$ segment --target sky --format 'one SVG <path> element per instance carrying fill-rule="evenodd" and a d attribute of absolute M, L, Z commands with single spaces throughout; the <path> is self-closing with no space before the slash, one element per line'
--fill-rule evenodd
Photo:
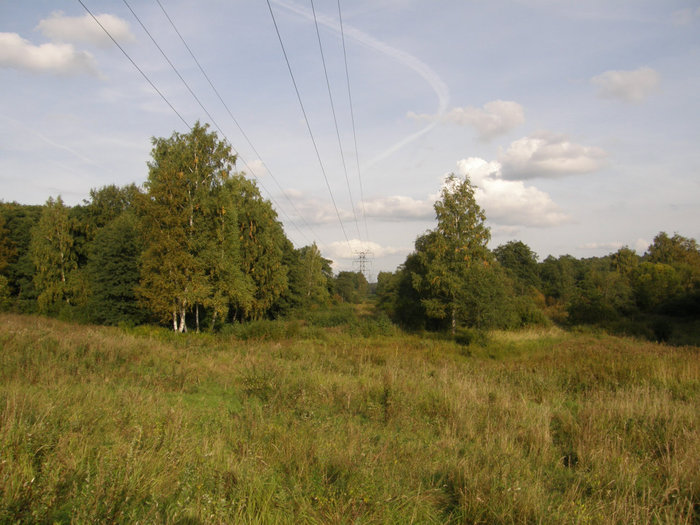
<path fill-rule="evenodd" d="M 264 197 L 271 200 L 290 240 L 298 247 L 315 242 L 337 271 L 358 269 L 358 253 L 365 252 L 371 273 L 394 270 L 413 249 L 415 238 L 436 225 L 433 206 L 447 173 L 469 177 L 492 232 L 491 248 L 515 239 L 527 243 L 541 258 L 570 254 L 579 258 L 605 255 L 627 245 L 642 254 L 660 230 L 700 239 L 700 1 L 696 0 L 314 0 L 159 0 L 37 0 L 0 0 L 0 200 L 34 205 L 60 195 L 68 205 L 82 204 L 92 188 L 146 182 L 152 137 L 168 137 L 174 132 L 186 133 L 195 121 L 206 122 L 238 153 L 237 169 L 256 179 Z"/>

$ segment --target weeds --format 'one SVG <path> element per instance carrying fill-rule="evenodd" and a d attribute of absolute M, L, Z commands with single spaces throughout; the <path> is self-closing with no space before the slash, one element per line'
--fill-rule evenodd
<path fill-rule="evenodd" d="M 343 324 L 308 319 L 261 323 L 247 333 L 174 337 L 160 329 L 77 326 L 43 318 L 3 315 L 0 325 L 0 522 L 307 523 L 648 523 L 697 523 L 700 517 L 700 354 L 694 347 L 672 347 L 591 333 L 570 334 L 551 328 L 517 334 L 494 332 L 481 344 L 465 347 L 452 341 L 408 336 L 373 328 L 362 336 L 363 317 L 348 314 Z"/>

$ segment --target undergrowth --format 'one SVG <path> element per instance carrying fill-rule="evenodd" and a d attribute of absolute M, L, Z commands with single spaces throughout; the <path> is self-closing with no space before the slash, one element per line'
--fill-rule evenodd
<path fill-rule="evenodd" d="M 472 344 L 400 334 L 377 321 L 347 314 L 342 322 L 319 317 L 257 324 L 223 333 L 174 335 L 164 330 L 144 327 L 129 329 L 78 326 L 39 317 L 0 315 L 0 522 L 5 523 L 554 523 L 694 523 L 700 522 L 700 356 L 696 347 L 674 347 L 593 333 L 568 333 L 552 328 L 517 333 L 465 334 L 474 337 Z"/>

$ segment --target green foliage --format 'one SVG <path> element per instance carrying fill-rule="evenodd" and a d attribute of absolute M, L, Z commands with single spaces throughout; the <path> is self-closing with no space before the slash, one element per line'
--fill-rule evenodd
<path fill-rule="evenodd" d="M 49 198 L 43 210 L 38 223 L 32 232 L 32 237 L 30 247 L 30 256 L 36 270 L 33 279 L 38 294 L 37 301 L 39 311 L 43 313 L 57 313 L 63 304 L 68 304 L 80 294 L 75 275 L 78 269 L 76 253 L 74 249 L 74 241 L 71 230 L 71 222 L 68 209 L 59 196 L 56 200 Z"/>
<path fill-rule="evenodd" d="M 357 304 L 363 301 L 367 296 L 369 285 L 364 275 L 360 272 L 340 271 L 334 281 L 334 289 L 336 294 L 344 301 L 350 303 Z"/>
<path fill-rule="evenodd" d="M 236 311 L 237 317 L 245 319 L 261 319 L 269 313 L 288 288 L 288 268 L 283 264 L 285 246 L 288 242 L 283 229 L 270 202 L 263 199 L 256 184 L 242 176 L 236 175 L 229 182 L 233 202 L 238 214 L 238 222 L 242 271 L 252 283 L 252 297 L 249 303 L 240 302 Z"/>
<path fill-rule="evenodd" d="M 634 273 L 633 279 L 636 301 L 640 308 L 647 311 L 653 311 L 664 303 L 678 296 L 682 290 L 682 284 L 681 279 L 674 267 L 668 264 L 657 262 L 642 262 Z"/>
<path fill-rule="evenodd" d="M 18 306 L 20 310 L 28 312 L 36 310 L 36 292 L 33 281 L 34 269 L 30 253 L 31 232 L 38 222 L 42 212 L 42 206 L 21 205 L 16 203 L 0 203 L 0 210 L 6 228 L 5 253 L 4 257 L 7 264 L 4 273 L 8 280 L 7 284 L 12 301 Z"/>
<path fill-rule="evenodd" d="M 92 243 L 87 272 L 90 294 L 87 311 L 91 322 L 114 325 L 125 324 L 137 324 L 144 321 L 144 314 L 137 300 L 136 291 L 140 276 L 139 261 L 142 250 L 138 221 L 133 213 L 125 212 L 115 218 L 97 232 Z"/>
<path fill-rule="evenodd" d="M 458 325 L 474 326 L 480 328 L 498 326 L 501 307 L 506 294 L 487 244 L 490 239 L 489 229 L 485 225 L 485 215 L 474 198 L 474 189 L 468 177 L 462 180 L 451 174 L 445 182 L 440 199 L 434 204 L 438 223 L 436 229 L 416 239 L 416 254 L 425 273 L 413 273 L 413 285 L 421 295 L 426 314 L 432 318 L 446 321 L 454 334 Z"/>
<path fill-rule="evenodd" d="M 280 298 L 277 306 L 282 314 L 288 314 L 295 310 L 305 310 L 326 307 L 330 304 L 330 288 L 332 284 L 332 278 L 331 261 L 322 257 L 321 253 L 315 243 L 295 250 L 288 242 L 285 251 L 284 264 L 288 269 L 288 289 Z"/>
<path fill-rule="evenodd" d="M 520 241 L 511 241 L 496 248 L 493 252 L 500 265 L 505 268 L 514 279 L 524 287 L 533 287 L 537 288 L 542 287 L 538 273 L 537 255 L 524 243 Z"/>
<path fill-rule="evenodd" d="M 149 164 L 146 198 L 139 201 L 146 247 L 142 257 L 140 297 L 161 320 L 171 319 L 175 330 L 182 332 L 187 330 L 186 318 L 188 311 L 195 310 L 197 323 L 200 306 L 212 308 L 215 316 L 225 314 L 230 303 L 243 310 L 250 309 L 251 282 L 241 270 L 239 238 L 237 234 L 239 204 L 238 197 L 239 176 L 234 182 L 229 178 L 235 161 L 229 146 L 217 140 L 216 135 L 197 123 L 188 134 L 175 133 L 169 138 L 153 139 L 152 160 Z"/>

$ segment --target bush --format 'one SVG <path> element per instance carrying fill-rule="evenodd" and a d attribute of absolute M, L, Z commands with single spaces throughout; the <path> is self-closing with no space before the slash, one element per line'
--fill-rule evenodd
<path fill-rule="evenodd" d="M 485 331 L 472 328 L 458 328 L 454 336 L 454 340 L 459 344 L 465 346 L 476 345 L 484 347 L 488 344 L 488 336 Z"/>

